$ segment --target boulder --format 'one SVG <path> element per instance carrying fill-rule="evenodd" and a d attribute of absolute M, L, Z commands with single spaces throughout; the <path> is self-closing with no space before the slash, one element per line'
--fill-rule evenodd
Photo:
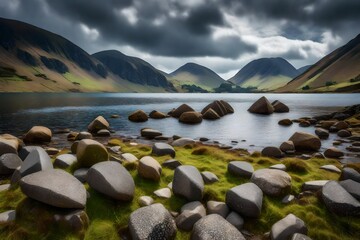
<path fill-rule="evenodd" d="M 201 114 L 205 114 L 209 109 L 211 109 L 220 117 L 221 117 L 227 114 L 227 110 L 223 104 L 219 101 L 217 100 L 207 105 L 201 112 Z"/>
<path fill-rule="evenodd" d="M 9 184 L 1 184 L 0 187 L 0 192 L 5 191 L 9 189 L 11 185 Z"/>
<path fill-rule="evenodd" d="M 157 197 L 162 198 L 168 199 L 171 198 L 172 193 L 171 192 L 170 188 L 166 188 L 168 187 L 160 189 L 159 189 L 155 191 L 154 192 L 154 193 Z"/>
<path fill-rule="evenodd" d="M 349 193 L 355 198 L 359 201 L 360 201 L 360 183 L 350 179 L 342 181 L 339 182 L 339 184 Z"/>
<path fill-rule="evenodd" d="M 241 230 L 243 227 L 244 223 L 244 219 L 237 213 L 233 211 L 231 212 L 230 212 L 226 218 L 227 221 L 239 230 Z"/>
<path fill-rule="evenodd" d="M 105 130 L 109 129 L 109 125 L 110 126 L 107 120 L 102 116 L 97 116 L 88 126 L 88 131 L 91 132 L 96 133 L 100 130 L 107 129 Z"/>
<path fill-rule="evenodd" d="M 148 120 L 148 116 L 147 115 L 144 111 L 140 110 L 138 110 L 132 113 L 128 116 L 128 120 L 134 122 L 144 122 Z"/>
<path fill-rule="evenodd" d="M 157 181 L 159 181 L 161 176 L 162 169 L 160 164 L 153 158 L 149 156 L 144 156 L 146 157 L 141 158 L 139 162 L 138 169 L 138 173 L 141 177 L 152 180 Z"/>
<path fill-rule="evenodd" d="M 148 128 L 144 128 L 142 129 L 141 130 L 141 136 L 149 139 L 152 139 L 158 136 L 160 136 L 163 134 L 159 131 L 154 129 Z"/>
<path fill-rule="evenodd" d="M 75 170 L 73 174 L 75 178 L 77 178 L 80 182 L 85 183 L 86 181 L 86 179 L 87 173 L 89 169 L 87 168 L 82 168 Z"/>
<path fill-rule="evenodd" d="M 94 140 L 88 139 L 84 139 L 79 142 L 77 149 L 76 156 L 80 167 L 90 167 L 98 162 L 107 161 L 109 157 L 107 150 L 102 144 Z"/>
<path fill-rule="evenodd" d="M 221 239 L 232 240 L 245 240 L 245 239 L 241 232 L 231 224 L 219 215 L 217 214 L 211 214 L 202 218 L 194 224 L 193 230 L 191 236 L 191 240 L 217 240 Z"/>
<path fill-rule="evenodd" d="M 172 188 L 175 195 L 177 195 L 185 197 L 186 199 L 190 201 L 194 201 L 201 200 L 203 196 L 204 187 L 204 183 L 201 175 L 199 171 L 193 166 L 185 165 L 183 165 L 176 168 L 174 174 Z"/>
<path fill-rule="evenodd" d="M 252 165 L 250 163 L 242 161 L 230 161 L 227 168 L 228 172 L 234 175 L 246 178 L 250 178 L 252 175 L 254 171 L 254 169 Z"/>
<path fill-rule="evenodd" d="M 339 158 L 344 156 L 344 154 L 340 149 L 333 147 L 331 148 L 329 148 L 325 150 L 324 155 L 325 157 L 330 158 Z"/>
<path fill-rule="evenodd" d="M 292 202 L 295 198 L 295 196 L 293 195 L 289 195 L 291 194 L 287 195 L 280 201 L 284 204 L 288 204 Z"/>
<path fill-rule="evenodd" d="M 186 204 L 182 207 L 180 213 L 176 218 L 176 224 L 179 229 L 186 231 L 191 231 L 192 229 L 194 224 L 200 219 L 205 216 L 206 216 L 206 210 L 202 204 L 198 201 L 194 201 Z"/>
<path fill-rule="evenodd" d="M 269 147 L 265 147 L 262 151 L 261 154 L 264 156 L 274 158 L 279 158 L 283 156 L 283 154 L 279 148 L 271 146 L 267 146 Z"/>
<path fill-rule="evenodd" d="M 225 202 L 213 201 L 208 201 L 206 207 L 207 205 L 207 214 L 217 214 L 223 217 L 224 218 L 226 218 L 229 212 L 229 208 Z"/>
<path fill-rule="evenodd" d="M 250 180 L 254 183 L 266 194 L 270 196 L 281 196 L 287 194 L 291 189 L 291 176 L 287 173 L 283 171 L 274 169 L 261 169 L 254 172 Z"/>
<path fill-rule="evenodd" d="M 106 129 L 101 129 L 103 130 L 99 130 L 96 134 L 97 136 L 102 137 L 106 137 L 111 135 L 110 131 Z"/>
<path fill-rule="evenodd" d="M 39 147 L 37 147 L 32 150 L 22 163 L 19 170 L 21 177 L 24 177 L 29 174 L 41 171 L 53 169 L 53 166 L 50 158 L 43 148 Z"/>
<path fill-rule="evenodd" d="M 155 110 L 154 110 L 150 112 L 149 117 L 153 119 L 162 119 L 167 117 L 167 115 L 159 111 Z"/>
<path fill-rule="evenodd" d="M 312 124 L 310 122 L 306 120 L 302 120 L 301 122 L 300 120 L 299 126 L 302 127 L 308 127 Z"/>
<path fill-rule="evenodd" d="M 13 222 L 15 221 L 16 217 L 16 211 L 14 210 L 10 210 L 0 213 L 0 224 L 8 223 Z"/>
<path fill-rule="evenodd" d="M 289 119 L 283 119 L 279 121 L 278 124 L 284 126 L 289 126 L 293 124 L 293 122 Z"/>
<path fill-rule="evenodd" d="M 66 168 L 72 165 L 77 162 L 77 160 L 76 155 L 72 154 L 62 154 L 57 156 L 54 162 L 54 167 L 62 168 Z"/>
<path fill-rule="evenodd" d="M 6 153 L 0 156 L 0 175 L 8 175 L 13 173 L 17 168 L 21 166 L 22 162 L 22 161 L 18 156 L 17 154 L 11 153 Z"/>
<path fill-rule="evenodd" d="M 234 187 L 227 191 L 226 196 L 226 204 L 234 211 L 238 213 L 243 216 L 254 218 L 259 217 L 261 213 L 263 197 L 263 192 L 258 186 L 253 183 L 246 183 L 241 185 Z"/>
<path fill-rule="evenodd" d="M 161 166 L 166 167 L 172 169 L 178 168 L 177 167 L 182 165 L 178 160 L 174 159 L 169 159 L 171 160 L 167 160 L 161 164 L 163 165 Z"/>
<path fill-rule="evenodd" d="M 311 238 L 303 234 L 299 233 L 295 233 L 291 238 L 291 240 L 312 240 Z"/>
<path fill-rule="evenodd" d="M 45 151 L 50 155 L 54 155 L 58 154 L 61 150 L 60 150 L 56 148 L 51 147 L 47 147 L 46 149 L 45 147 Z"/>
<path fill-rule="evenodd" d="M 341 170 L 337 167 L 334 165 L 324 165 L 319 168 L 322 169 L 332 172 L 341 173 Z"/>
<path fill-rule="evenodd" d="M 160 156 L 169 155 L 172 157 L 175 157 L 176 153 L 173 147 L 170 145 L 166 143 L 163 143 L 159 142 L 154 144 L 152 148 L 152 155 Z"/>
<path fill-rule="evenodd" d="M 329 181 L 322 189 L 322 198 L 326 207 L 332 212 L 338 215 L 351 216 L 360 216 L 360 202 L 357 200 L 348 192 L 336 181 Z"/>
<path fill-rule="evenodd" d="M 138 158 L 134 155 L 130 153 L 124 153 L 121 155 L 124 160 L 124 161 L 129 162 L 134 162 L 138 161 Z"/>
<path fill-rule="evenodd" d="M 221 117 L 211 108 L 210 108 L 208 109 L 204 112 L 202 118 L 203 116 L 203 119 L 213 120 L 218 119 Z"/>
<path fill-rule="evenodd" d="M 200 173 L 202 174 L 201 175 L 203 179 L 205 184 L 209 184 L 214 183 L 219 181 L 218 177 L 213 173 L 208 171 L 204 171 Z"/>
<path fill-rule="evenodd" d="M 78 133 L 75 138 L 75 140 L 80 141 L 78 140 L 88 139 L 92 139 L 93 137 L 91 133 L 85 131 L 81 131 L 83 132 Z"/>
<path fill-rule="evenodd" d="M 274 108 L 267 99 L 267 98 L 263 96 L 254 103 L 252 105 L 248 110 L 249 112 L 254 113 L 268 115 L 273 113 L 274 112 Z"/>
<path fill-rule="evenodd" d="M 76 154 L 79 141 L 74 141 L 71 146 L 70 149 L 72 154 Z"/>
<path fill-rule="evenodd" d="M 321 142 L 319 138 L 318 137 L 308 133 L 302 132 L 296 132 L 291 136 L 289 140 L 293 142 L 296 149 L 297 150 L 302 150 L 317 151 L 321 146 Z"/>
<path fill-rule="evenodd" d="M 225 108 L 227 113 L 229 114 L 234 113 L 234 110 L 232 106 L 227 102 L 223 100 L 220 100 L 220 102 Z"/>
<path fill-rule="evenodd" d="M 302 191 L 317 191 L 323 188 L 323 186 L 330 180 L 313 180 L 315 181 L 310 181 L 303 183 L 302 187 Z"/>
<path fill-rule="evenodd" d="M 172 146 L 177 147 L 181 147 L 187 145 L 192 145 L 196 143 L 195 140 L 194 140 L 190 138 L 181 138 L 174 140 L 171 144 Z"/>
<path fill-rule="evenodd" d="M 291 141 L 287 141 L 283 142 L 280 146 L 280 150 L 284 152 L 291 152 L 295 151 L 295 147 L 293 142 Z"/>
<path fill-rule="evenodd" d="M 34 126 L 27 132 L 24 138 L 24 142 L 31 143 L 35 143 L 50 142 L 52 137 L 52 133 L 50 129 L 46 127 L 42 126 Z"/>
<path fill-rule="evenodd" d="M 138 202 L 141 207 L 148 206 L 154 203 L 154 199 L 152 197 L 148 196 L 141 196 L 138 200 Z"/>
<path fill-rule="evenodd" d="M 327 139 L 329 136 L 329 131 L 325 129 L 321 128 L 316 128 L 315 130 L 315 134 L 321 139 Z"/>
<path fill-rule="evenodd" d="M 344 169 L 343 167 L 342 173 L 340 177 L 340 180 L 345 180 L 350 179 L 360 183 L 360 173 L 355 170 L 355 169 L 347 167 L 345 167 Z"/>
<path fill-rule="evenodd" d="M 129 172 L 123 167 L 120 163 L 112 161 L 107 161 L 105 162 L 100 162 L 94 165 L 88 170 L 86 178 L 88 183 L 90 187 L 103 194 L 117 200 L 127 201 L 131 201 L 133 198 L 135 190 L 135 184 L 133 179 Z"/>
<path fill-rule="evenodd" d="M 271 240 L 285 240 L 289 239 L 294 235 L 292 234 L 298 233 L 307 234 L 307 228 L 304 222 L 304 221 L 292 214 L 288 214 L 286 217 L 280 220 L 273 225 L 271 229 L 270 236 Z"/>
<path fill-rule="evenodd" d="M 30 198 L 31 198 L 49 205 L 61 208 L 84 208 L 86 204 L 86 190 L 82 183 L 70 174 L 62 170 L 56 169 L 46 170 L 27 175 L 20 180 L 20 187 L 23 193 Z"/>
<path fill-rule="evenodd" d="M 328 120 L 324 121 L 321 121 L 320 123 L 320 127 L 325 129 L 329 130 L 331 126 L 332 126 L 338 121 L 332 120 Z"/>
<path fill-rule="evenodd" d="M 152 239 L 165 239 L 163 240 L 171 239 L 175 239 L 176 234 L 177 230 L 175 222 L 172 217 L 168 210 L 161 204 L 157 203 L 152 205 L 140 208 L 131 213 L 128 226 L 129 228 L 130 234 L 133 240 Z"/>
<path fill-rule="evenodd" d="M 178 107 L 178 108 L 171 112 L 171 116 L 177 118 L 179 118 L 183 113 L 188 112 L 194 112 L 195 110 L 188 105 L 187 104 L 183 104 Z"/>
<path fill-rule="evenodd" d="M 19 141 L 16 139 L 8 139 L 1 136 L 0 137 L 0 156 L 6 153 L 12 153 L 17 154 L 19 146 Z"/>
<path fill-rule="evenodd" d="M 272 105 L 274 108 L 274 112 L 279 113 L 289 112 L 289 107 L 280 101 L 277 100 L 273 102 Z"/>
<path fill-rule="evenodd" d="M 179 117 L 179 121 L 183 123 L 191 124 L 195 124 L 203 122 L 202 121 L 202 114 L 194 111 L 190 112 L 185 112 Z"/>
<path fill-rule="evenodd" d="M 352 135 L 350 131 L 344 129 L 337 132 L 337 134 L 338 136 L 343 138 L 348 137 L 350 137 Z"/>
<path fill-rule="evenodd" d="M 286 166 L 283 164 L 276 164 L 269 167 L 271 169 L 275 169 L 279 170 L 286 171 Z"/>
<path fill-rule="evenodd" d="M 344 121 L 341 121 L 334 123 L 333 127 L 335 127 L 337 131 L 347 129 L 349 126 L 349 124 Z"/>
<path fill-rule="evenodd" d="M 69 213 L 61 214 L 55 214 L 54 217 L 55 223 L 56 223 L 63 228 L 67 229 L 71 229 L 73 231 L 78 233 L 85 232 L 89 225 L 89 221 L 90 221 L 88 216 L 84 210 L 76 210 Z"/>

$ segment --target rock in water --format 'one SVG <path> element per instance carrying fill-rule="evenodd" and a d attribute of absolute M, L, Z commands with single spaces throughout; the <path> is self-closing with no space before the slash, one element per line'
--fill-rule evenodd
<path fill-rule="evenodd" d="M 159 181 L 161 176 L 162 169 L 160 164 L 153 158 L 149 156 L 144 156 L 146 157 L 141 158 L 139 162 L 138 171 L 139 175 L 144 178 L 153 180 L 155 181 Z"/>
<path fill-rule="evenodd" d="M 184 165 L 183 165 L 176 168 L 174 174 L 173 183 L 172 188 L 173 186 L 173 191 L 175 195 L 179 195 L 185 197 L 187 200 L 192 201 L 199 201 L 202 199 L 204 187 L 204 183 L 201 175 L 199 171 L 194 166 Z"/>
<path fill-rule="evenodd" d="M 176 235 L 177 229 L 174 221 L 171 215 L 167 209 L 161 204 L 157 203 L 152 205 L 140 208 L 131 213 L 128 225 L 132 239 L 136 240 L 151 239 L 161 239 L 165 240 L 170 239 L 174 239 Z"/>
<path fill-rule="evenodd" d="M 268 115 L 273 113 L 274 112 L 274 108 L 267 99 L 267 98 L 263 96 L 254 103 L 248 110 L 249 112 L 254 113 Z"/>
<path fill-rule="evenodd" d="M 203 119 L 213 120 L 218 119 L 221 117 L 211 108 L 207 109 L 203 114 Z"/>
<path fill-rule="evenodd" d="M 149 117 L 155 119 L 162 119 L 167 117 L 167 115 L 159 111 L 153 110 L 154 111 L 150 112 Z"/>
<path fill-rule="evenodd" d="M 234 187 L 227 191 L 226 196 L 226 203 L 230 208 L 238 213 L 242 216 L 251 217 L 259 217 L 261 213 L 263 194 L 262 190 L 256 185 L 253 183 L 246 183 L 241 185 Z"/>
<path fill-rule="evenodd" d="M 279 121 L 278 124 L 284 126 L 289 126 L 293 124 L 293 122 L 289 119 L 283 119 Z"/>
<path fill-rule="evenodd" d="M 107 120 L 102 116 L 99 116 L 91 122 L 88 126 L 88 131 L 91 132 L 96 133 L 101 130 L 105 129 L 109 129 L 109 125 L 110 126 Z"/>
<path fill-rule="evenodd" d="M 330 148 L 329 148 L 324 152 L 324 156 L 328 158 L 339 158 L 344 156 L 344 154 L 341 150 L 334 147 Z"/>
<path fill-rule="evenodd" d="M 289 140 L 293 142 L 296 149 L 297 150 L 303 150 L 316 151 L 321 148 L 321 143 L 320 139 L 316 136 L 308 133 L 302 132 L 296 132 L 291 136 Z"/>
<path fill-rule="evenodd" d="M 152 148 L 152 154 L 158 156 L 170 155 L 171 157 L 175 157 L 176 153 L 173 147 L 170 145 L 166 143 L 155 143 Z"/>
<path fill-rule="evenodd" d="M 283 142 L 280 146 L 280 150 L 284 152 L 294 151 L 295 149 L 294 143 L 291 141 L 287 141 Z"/>
<path fill-rule="evenodd" d="M 291 176 L 287 173 L 281 170 L 271 169 L 261 169 L 254 172 L 251 178 L 251 182 L 255 183 L 264 193 L 270 196 L 281 196 L 287 194 L 291 189 Z"/>
<path fill-rule="evenodd" d="M 107 161 L 98 163 L 92 166 L 87 173 L 87 177 L 86 178 L 89 185 L 94 189 L 112 198 L 119 200 L 126 201 L 130 201 L 133 199 L 135 188 L 135 184 L 133 179 L 129 172 L 123 167 L 120 163 L 112 161 Z"/>
<path fill-rule="evenodd" d="M 138 110 L 132 113 L 128 116 L 128 119 L 133 122 L 144 122 L 148 120 L 148 117 L 145 112 L 141 110 Z"/>
<path fill-rule="evenodd" d="M 181 138 L 174 140 L 171 144 L 172 146 L 177 147 L 188 145 L 192 145 L 196 143 L 195 140 L 194 140 L 190 138 Z"/>
<path fill-rule="evenodd" d="M 24 138 L 24 142 L 33 143 L 39 143 L 46 142 L 50 142 L 52 137 L 52 133 L 50 129 L 46 127 L 42 126 L 34 126 L 28 131 Z"/>
<path fill-rule="evenodd" d="M 289 112 L 289 107 L 280 101 L 277 100 L 273 102 L 272 105 L 274 108 L 274 112 L 279 113 Z"/>
<path fill-rule="evenodd" d="M 190 112 L 186 112 L 180 115 L 182 116 L 179 117 L 179 121 L 183 123 L 191 124 L 195 124 L 203 122 L 202 121 L 202 114 L 194 111 Z"/>
<path fill-rule="evenodd" d="M 221 117 L 227 114 L 227 110 L 223 104 L 219 101 L 215 101 L 211 103 L 206 106 L 201 112 L 201 114 L 205 114 L 205 112 L 206 112 L 210 109 L 212 109 L 215 113 L 216 111 L 217 115 Z"/>
<path fill-rule="evenodd" d="M 78 162 L 81 167 L 90 167 L 98 162 L 107 161 L 109 156 L 107 151 L 105 147 L 100 143 L 94 140 L 88 139 L 84 139 L 79 142 L 77 149 L 76 155 Z"/>
<path fill-rule="evenodd" d="M 23 177 L 29 174 L 45 170 L 48 170 L 53 169 L 53 166 L 50 158 L 43 148 L 39 147 L 35 147 L 29 154 L 22 163 L 20 167 L 20 173 L 21 177 Z"/>
<path fill-rule="evenodd" d="M 227 102 L 223 100 L 220 100 L 221 104 L 225 107 L 227 113 L 229 114 L 234 113 L 234 110 L 232 106 Z"/>
<path fill-rule="evenodd" d="M 188 105 L 187 104 L 183 104 L 180 106 L 171 113 L 171 116 L 177 118 L 178 118 L 185 112 L 191 112 L 196 111 Z"/>
<path fill-rule="evenodd" d="M 144 128 L 139 132 L 141 132 L 141 136 L 149 139 L 152 139 L 158 136 L 160 136 L 163 134 L 159 131 L 154 129 L 148 128 Z"/>
<path fill-rule="evenodd" d="M 52 206 L 63 208 L 84 208 L 86 204 L 86 190 L 82 183 L 70 174 L 62 170 L 55 169 L 51 170 L 47 170 L 38 172 L 28 175 L 24 177 L 20 180 L 20 187 L 23 193 L 29 197 L 36 200 Z"/>
<path fill-rule="evenodd" d="M 191 240 L 245 240 L 244 236 L 231 224 L 219 215 L 217 214 L 211 214 L 202 218 L 195 223 L 191 236 Z"/>
<path fill-rule="evenodd" d="M 327 139 L 329 136 L 329 131 L 325 129 L 321 128 L 316 128 L 315 130 L 315 134 L 321 139 Z"/>
<path fill-rule="evenodd" d="M 291 238 L 293 234 L 298 233 L 307 234 L 307 228 L 304 222 L 304 221 L 292 214 L 288 214 L 285 218 L 282 219 L 277 222 L 272 226 L 270 236 L 272 240 L 286 240 Z"/>

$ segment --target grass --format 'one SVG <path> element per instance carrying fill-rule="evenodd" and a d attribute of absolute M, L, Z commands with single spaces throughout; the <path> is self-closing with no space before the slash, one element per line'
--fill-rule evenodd
<path fill-rule="evenodd" d="M 136 187 L 134 200 L 130 202 L 122 202 L 111 199 L 97 192 L 86 185 L 91 197 L 87 201 L 86 211 L 90 220 L 90 224 L 86 232 L 81 235 L 72 234 L 68 231 L 62 231 L 52 222 L 51 217 L 58 210 L 25 198 L 19 189 L 12 190 L 0 193 L 0 210 L 3 211 L 16 208 L 20 215 L 15 224 L 0 226 L 0 239 L 77 239 L 83 237 L 87 240 L 110 239 L 121 239 L 126 229 L 130 213 L 140 207 L 137 200 L 140 196 L 147 195 L 153 197 L 155 201 L 164 204 L 166 208 L 172 211 L 178 211 L 187 200 L 173 195 L 170 199 L 159 199 L 152 192 L 158 189 L 165 187 L 172 181 L 174 171 L 167 168 L 162 168 L 162 176 L 159 182 L 143 179 L 137 175 L 136 164 L 128 164 L 124 166 L 129 170 L 134 179 Z M 201 145 L 195 145 L 184 148 L 176 147 L 176 157 L 182 164 L 193 165 L 201 171 L 211 171 L 218 176 L 219 182 L 205 186 L 203 201 L 204 205 L 208 200 L 225 201 L 225 195 L 228 189 L 250 180 L 237 177 L 227 172 L 227 163 L 234 160 L 251 162 L 255 170 L 268 167 L 281 162 L 288 166 L 288 172 L 292 178 L 292 194 L 297 195 L 301 192 L 301 187 L 304 182 L 312 180 L 332 179 L 337 180 L 340 174 L 319 169 L 322 165 L 331 164 L 341 167 L 337 160 L 321 159 L 314 159 L 304 160 L 292 158 L 286 158 L 281 161 L 261 156 L 260 154 L 247 155 L 244 151 L 223 150 L 216 147 Z M 307 196 L 297 200 L 290 204 L 282 204 L 281 199 L 265 196 L 261 215 L 259 219 L 245 219 L 245 229 L 257 235 L 270 231 L 272 225 L 290 212 L 304 220 L 309 230 L 309 236 L 313 239 L 328 239 L 343 240 L 358 239 L 360 235 L 360 218 L 336 216 L 329 212 L 317 196 Z M 151 154 L 150 147 L 142 145 L 132 146 L 117 139 L 111 139 L 110 145 L 120 145 L 123 152 L 129 152 L 140 158 Z M 176 239 L 189 239 L 191 233 L 178 231 Z M 170 156 L 153 157 L 161 163 L 171 158 Z M 66 170 L 71 172 L 75 169 L 70 168 Z M 244 157 L 239 154 L 246 154 Z"/>

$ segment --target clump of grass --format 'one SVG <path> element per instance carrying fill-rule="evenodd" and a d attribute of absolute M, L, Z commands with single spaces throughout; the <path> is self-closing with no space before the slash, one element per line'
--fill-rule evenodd
<path fill-rule="evenodd" d="M 194 155 L 203 155 L 207 153 L 207 149 L 205 148 L 198 148 L 194 150 L 193 150 L 191 154 Z"/>
<path fill-rule="evenodd" d="M 261 152 L 257 151 L 255 151 L 249 156 L 253 157 L 257 157 L 255 158 L 260 157 L 261 157 Z"/>
<path fill-rule="evenodd" d="M 90 226 L 85 236 L 85 240 L 99 240 L 103 239 L 114 240 L 120 240 L 120 235 L 119 237 L 118 232 L 114 225 L 111 221 L 108 221 L 94 220 Z"/>
<path fill-rule="evenodd" d="M 287 171 L 299 173 L 307 173 L 308 171 L 308 167 L 305 161 L 304 161 L 300 159 L 287 158 L 289 159 L 285 159 L 281 162 L 286 166 Z"/>
<path fill-rule="evenodd" d="M 135 162 L 129 162 L 125 161 L 124 160 L 123 165 L 128 171 L 135 170 L 136 170 L 138 166 L 138 162 L 137 161 Z"/>

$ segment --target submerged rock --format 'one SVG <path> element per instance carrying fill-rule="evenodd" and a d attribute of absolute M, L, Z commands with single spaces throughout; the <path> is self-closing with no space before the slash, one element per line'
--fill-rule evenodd
<path fill-rule="evenodd" d="M 280 101 L 277 100 L 273 102 L 272 105 L 274 108 L 274 112 L 279 113 L 289 112 L 289 107 Z"/>
<path fill-rule="evenodd" d="M 195 110 L 193 108 L 186 104 L 183 104 L 178 107 L 178 108 L 171 112 L 171 116 L 177 118 L 179 118 L 183 113 L 188 112 L 194 112 Z"/>
<path fill-rule="evenodd" d="M 252 105 L 248 110 L 249 112 L 254 113 L 268 115 L 273 113 L 274 112 L 274 108 L 267 99 L 267 98 L 263 96 L 259 99 L 253 104 Z"/>
<path fill-rule="evenodd" d="M 148 120 L 148 116 L 147 115 L 144 111 L 140 110 L 138 110 L 132 113 L 128 116 L 128 120 L 132 121 L 133 122 L 144 122 Z"/>
<path fill-rule="evenodd" d="M 182 116 L 179 117 L 179 121 L 183 123 L 194 124 L 201 123 L 202 121 L 202 114 L 194 111 L 190 112 L 186 112 L 180 115 Z"/>

